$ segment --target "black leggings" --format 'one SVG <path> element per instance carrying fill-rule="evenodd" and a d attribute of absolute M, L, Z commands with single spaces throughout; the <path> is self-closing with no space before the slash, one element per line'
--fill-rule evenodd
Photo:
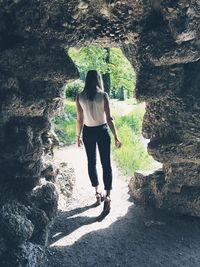
<path fill-rule="evenodd" d="M 111 140 L 107 124 L 101 124 L 103 125 L 89 127 L 89 126 L 84 125 L 83 128 L 83 142 L 85 147 L 88 163 L 88 173 L 91 181 L 91 185 L 95 187 L 99 185 L 98 177 L 96 167 L 96 143 L 98 146 L 100 157 L 101 162 L 103 170 L 103 175 L 104 189 L 107 190 L 111 190 L 112 188 L 112 172 L 110 156 L 110 148 Z"/>

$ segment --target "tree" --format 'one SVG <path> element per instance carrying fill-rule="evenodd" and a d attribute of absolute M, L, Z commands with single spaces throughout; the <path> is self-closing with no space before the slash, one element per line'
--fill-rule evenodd
<path fill-rule="evenodd" d="M 74 48 L 70 48 L 68 51 L 69 56 L 71 57 L 77 66 L 79 70 L 81 77 L 81 79 L 85 79 L 86 75 L 89 70 L 94 69 L 98 71 L 102 74 L 106 72 L 108 70 L 108 66 L 106 62 L 107 53 L 106 49 L 104 49 L 97 47 L 83 47 L 85 48 L 78 49 Z"/>
<path fill-rule="evenodd" d="M 130 63 L 123 53 L 119 48 L 112 48 L 110 52 L 110 63 L 109 70 L 110 68 L 111 85 L 111 89 L 112 91 L 114 87 L 118 92 L 122 87 L 126 92 L 127 97 L 128 96 L 132 95 L 133 90 L 134 92 L 136 81 L 136 75 Z"/>
<path fill-rule="evenodd" d="M 104 83 L 105 91 L 110 95 L 111 82 L 110 71 L 109 73 L 110 59 L 110 48 L 105 48 L 106 52 L 106 54 L 105 61 L 108 67 L 107 71 L 106 72 L 102 74 L 102 78 Z"/>
<path fill-rule="evenodd" d="M 136 76 L 134 71 L 130 63 L 119 48 L 110 48 L 88 47 L 83 48 L 79 49 L 74 48 L 70 48 L 68 51 L 69 56 L 73 59 L 79 70 L 80 74 L 80 79 L 84 81 L 88 70 L 95 69 L 101 73 L 104 83 L 106 91 L 113 97 L 117 97 L 120 88 L 123 88 L 126 93 L 125 96 L 132 96 L 132 92 L 133 92 L 135 88 Z"/>

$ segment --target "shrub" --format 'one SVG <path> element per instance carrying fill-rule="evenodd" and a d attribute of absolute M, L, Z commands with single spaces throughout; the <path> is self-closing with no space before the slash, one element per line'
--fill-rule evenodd
<path fill-rule="evenodd" d="M 66 85 L 65 88 L 65 94 L 66 98 L 70 98 L 75 99 L 75 98 L 77 94 L 78 93 L 82 91 L 84 87 L 84 82 L 80 80 L 77 80 L 73 82 Z"/>
<path fill-rule="evenodd" d="M 76 118 L 76 107 L 75 102 L 69 99 L 66 99 L 65 104 L 65 109 L 64 107 L 65 112 L 70 118 L 73 117 L 71 118 Z"/>

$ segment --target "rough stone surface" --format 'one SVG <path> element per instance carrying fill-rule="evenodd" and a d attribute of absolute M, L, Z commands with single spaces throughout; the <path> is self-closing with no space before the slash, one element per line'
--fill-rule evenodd
<path fill-rule="evenodd" d="M 66 207 L 68 200 L 72 195 L 75 182 L 76 178 L 75 175 L 75 171 L 73 167 L 69 164 L 64 162 L 58 162 L 59 172 L 59 173 L 56 178 L 56 183 L 57 189 L 59 193 L 58 207 L 60 210 L 64 210 Z"/>
<path fill-rule="evenodd" d="M 24 206 L 20 206 L 16 203 L 17 204 L 13 203 L 9 204 L 6 204 L 2 207 L 1 212 L 1 224 L 3 237 L 7 239 L 9 243 L 20 244 L 30 239 L 32 235 L 34 227 L 30 220 L 26 217 L 26 213 L 28 213 L 28 212 Z"/>
<path fill-rule="evenodd" d="M 4 256 L 5 256 L 2 260 L 1 262 L 2 266 L 8 267 L 12 267 L 14 266 L 18 267 L 22 266 L 31 267 L 38 267 L 38 263 L 39 265 L 43 260 L 45 256 L 44 253 L 42 246 L 36 245 L 30 242 L 27 242 L 22 245 L 16 247 L 7 252 Z M 8 261 L 9 258 L 9 263 Z"/>
<path fill-rule="evenodd" d="M 38 186 L 35 188 L 34 189 L 31 196 L 31 199 L 35 204 L 38 208 L 44 210 L 47 215 L 48 218 L 51 219 L 54 217 L 57 210 L 58 195 L 56 191 L 55 186 L 54 184 L 50 182 L 46 182 L 46 183 L 40 186 Z"/>
<path fill-rule="evenodd" d="M 57 176 L 59 172 L 59 171 L 58 167 L 49 160 L 48 160 L 44 162 L 43 163 L 43 169 L 41 173 L 42 177 L 45 177 L 46 180 L 49 181 L 55 182 Z"/>
<path fill-rule="evenodd" d="M 26 230 L 19 232 L 20 228 L 16 227 L 16 233 L 12 232 L 12 236 L 16 236 L 25 250 L 27 243 L 27 251 L 34 251 L 36 244 L 46 243 L 48 222 L 56 212 L 58 198 L 56 193 L 56 187 L 50 182 L 40 185 L 43 168 L 44 144 L 42 138 L 49 131 L 51 118 L 62 111 L 63 105 L 63 84 L 78 77 L 78 70 L 66 52 L 66 48 L 73 46 L 81 47 L 91 44 L 108 47 L 116 46 L 121 47 L 127 57 L 133 65 L 137 73 L 136 96 L 138 100 L 145 100 L 147 104 L 143 125 L 143 135 L 151 140 L 147 149 L 154 158 L 164 164 L 163 171 L 155 174 L 149 175 L 147 179 L 150 186 L 141 187 L 142 197 L 147 202 L 168 210 L 200 216 L 200 208 L 199 204 L 200 194 L 198 180 L 199 180 L 200 152 L 199 115 L 200 107 L 199 103 L 200 95 L 199 87 L 200 73 L 200 4 L 198 0 L 148 0 L 134 1 L 130 0 L 118 1 L 96 0 L 92 1 L 64 0 L 53 1 L 4 0 L 0 2 L 0 159 L 0 207 L 2 211 L 13 201 L 32 211 L 32 217 L 28 217 L 25 211 L 22 215 L 8 213 L 8 224 L 10 228 L 15 221 L 17 226 L 21 221 L 25 222 Z M 5 245 L 1 250 L 0 257 L 10 250 L 9 238 L 1 234 L 0 239 Z M 34 253 L 30 252 L 30 257 L 25 256 L 25 260 L 14 265 L 12 257 L 12 266 L 34 266 L 31 257 Z M 55 173 L 51 173 L 48 180 L 53 181 Z M 133 182 L 132 192 L 136 186 Z M 35 263 L 38 258 L 33 256 Z M 42 201 L 42 193 L 45 197 Z M 38 220 L 42 222 L 40 227 Z"/>

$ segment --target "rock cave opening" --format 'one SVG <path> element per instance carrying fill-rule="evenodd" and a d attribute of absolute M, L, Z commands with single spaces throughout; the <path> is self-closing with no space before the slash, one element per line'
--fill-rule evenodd
<path fill-rule="evenodd" d="M 136 74 L 130 62 L 123 53 L 121 49 L 116 47 L 110 47 L 104 48 L 103 45 L 101 47 L 97 46 L 90 46 L 79 48 L 72 48 L 68 49 L 68 54 L 79 70 L 79 79 L 68 83 L 64 87 L 64 110 L 62 114 L 53 118 L 52 123 L 54 133 L 57 135 L 58 143 L 62 146 L 68 146 L 74 144 L 76 139 L 76 115 L 75 98 L 77 94 L 83 90 L 85 77 L 88 70 L 95 69 L 102 73 L 105 90 L 109 95 L 112 115 L 114 116 L 116 127 L 119 128 L 119 136 L 121 136 L 123 145 L 121 151 L 115 151 L 113 145 L 112 148 L 113 152 L 119 166 L 125 174 L 131 177 L 135 171 L 141 170 L 146 171 L 154 170 L 157 168 L 161 168 L 161 164 L 155 161 L 147 153 L 147 145 L 149 140 L 144 138 L 142 135 L 142 123 L 145 112 L 145 102 L 138 102 L 135 97 Z"/>
<path fill-rule="evenodd" d="M 78 78 L 78 70 L 66 52 L 65 47 L 87 46 L 92 44 L 109 47 L 119 46 L 133 66 L 137 74 L 136 99 L 146 102 L 146 111 L 144 116 L 142 132 L 145 138 L 149 139 L 148 152 L 156 160 L 163 164 L 162 170 L 147 175 L 139 173 L 132 179 L 129 186 L 135 201 L 153 205 L 158 208 L 168 211 L 200 217 L 200 190 L 199 173 L 200 167 L 199 102 L 200 36 L 200 5 L 198 0 L 157 1 L 152 0 L 130 1 L 96 1 L 92 4 L 88 1 L 30 1 L 11 1 L 3 0 L 0 4 L 0 110 L 1 114 L 0 121 L 0 219 L 0 260 L 3 266 L 38 266 L 44 257 L 50 223 L 56 214 L 58 203 L 58 194 L 52 177 L 56 176 L 56 170 L 52 165 L 45 162 L 43 154 L 45 144 L 42 139 L 49 130 L 51 120 L 63 107 L 63 84 Z"/>

